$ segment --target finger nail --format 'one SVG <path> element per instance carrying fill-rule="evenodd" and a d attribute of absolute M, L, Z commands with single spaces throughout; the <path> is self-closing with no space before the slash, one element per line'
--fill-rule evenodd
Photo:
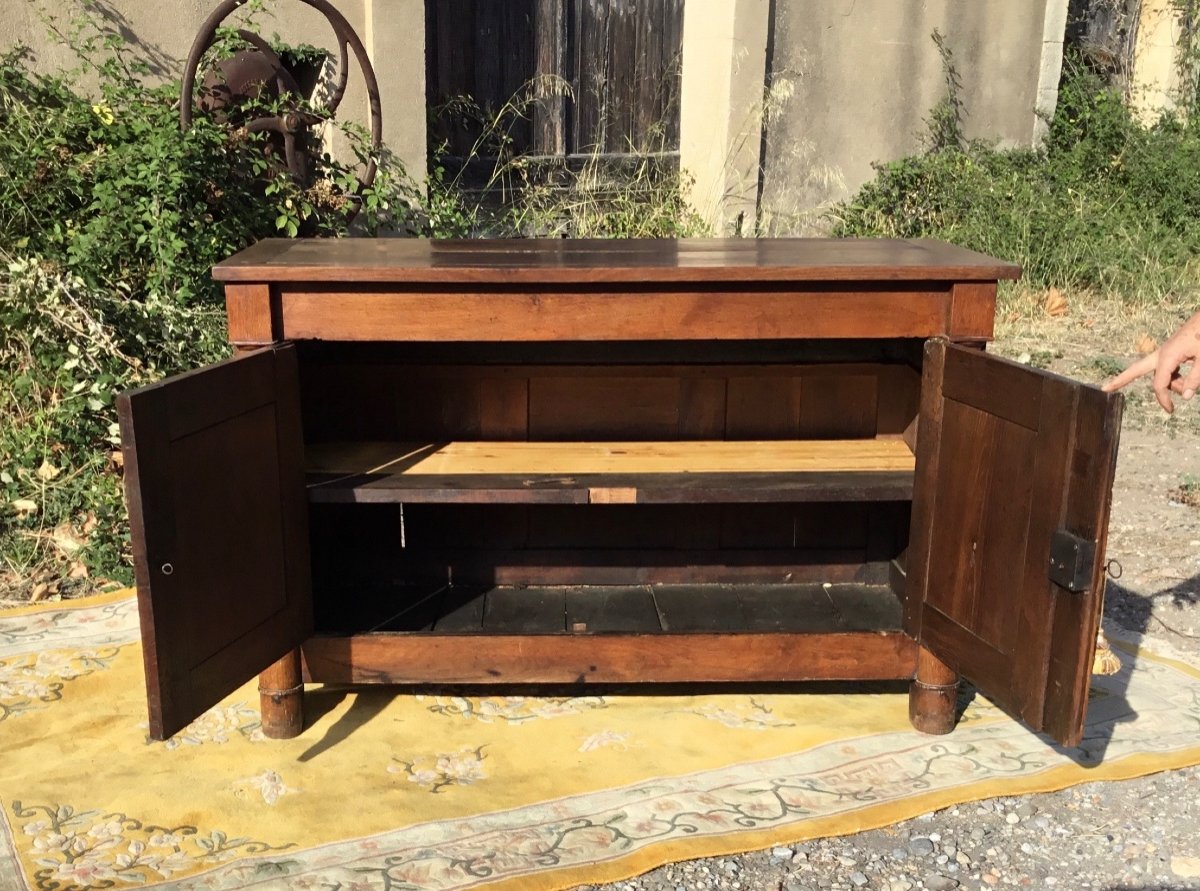
<path fill-rule="evenodd" d="M 1184 400 L 1189 400 L 1193 398 L 1195 394 L 1195 391 L 1191 389 L 1187 389 L 1182 393 Z"/>

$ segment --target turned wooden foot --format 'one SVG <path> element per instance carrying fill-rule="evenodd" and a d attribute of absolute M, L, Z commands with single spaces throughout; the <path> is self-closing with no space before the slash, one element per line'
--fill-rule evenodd
<path fill-rule="evenodd" d="M 952 731 L 956 722 L 958 676 L 953 670 L 923 647 L 918 650 L 917 670 L 910 687 L 909 704 L 909 715 L 912 726 L 919 731 L 930 734 L 945 734 Z"/>
<path fill-rule="evenodd" d="M 1121 660 L 1113 651 L 1103 631 L 1098 629 L 1092 672 L 1096 675 L 1113 675 L 1119 672 L 1122 666 Z"/>
<path fill-rule="evenodd" d="M 264 735 L 274 739 L 294 738 L 303 730 L 303 687 L 299 649 L 290 652 L 262 672 L 259 677 L 261 724 Z"/>

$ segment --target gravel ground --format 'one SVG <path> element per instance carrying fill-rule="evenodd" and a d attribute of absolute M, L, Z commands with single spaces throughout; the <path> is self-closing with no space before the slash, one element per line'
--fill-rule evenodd
<path fill-rule="evenodd" d="M 797 843 L 742 855 L 674 863 L 625 882 L 602 886 L 603 891 L 689 891 L 714 888 L 753 891 L 871 890 L 891 891 L 1006 888 L 1183 891 L 1200 888 L 1200 768 L 1187 768 L 1127 781 L 1091 783 L 1054 793 L 991 799 L 941 810 L 882 829 Z M 1193 664 L 1200 664 L 1200 506 L 1200 432 L 1200 405 L 1184 405 L 1172 419 L 1165 418 L 1142 386 L 1129 394 L 1114 496 L 1108 553 L 1121 564 L 1121 580 L 1108 583 L 1106 620 L 1146 636 L 1148 644 L 1164 643 Z M 1165 309 L 1135 315 L 1115 306 L 1092 306 L 1089 313 L 1060 319 L 1010 319 L 1000 330 L 995 352 L 1087 380 L 1100 381 L 1147 334 L 1161 339 L 1181 318 Z"/>

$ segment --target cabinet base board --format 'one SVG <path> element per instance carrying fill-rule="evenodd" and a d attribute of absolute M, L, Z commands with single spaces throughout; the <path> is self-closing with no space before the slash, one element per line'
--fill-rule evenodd
<path fill-rule="evenodd" d="M 667 634 L 492 635 L 488 636 L 386 633 L 311 638 L 302 645 L 304 680 L 317 683 L 452 684 L 536 684 L 764 682 L 823 680 L 900 680 L 914 677 L 918 644 L 901 631 L 815 633 Z"/>

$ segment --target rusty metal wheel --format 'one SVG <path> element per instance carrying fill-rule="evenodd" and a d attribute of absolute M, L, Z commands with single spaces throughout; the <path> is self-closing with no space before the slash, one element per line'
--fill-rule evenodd
<path fill-rule="evenodd" d="M 373 184 L 377 171 L 377 157 L 382 145 L 381 99 L 377 79 L 363 44 L 346 19 L 328 0 L 298 0 L 323 14 L 336 34 L 339 58 L 338 72 L 326 108 L 330 118 L 335 116 L 345 95 L 349 77 L 349 58 L 352 51 L 364 79 L 368 95 L 370 150 L 368 158 L 357 173 L 357 185 L 351 197 L 349 218 L 355 216 L 361 204 L 357 199 Z M 242 123 L 248 132 L 266 132 L 275 134 L 281 139 L 285 161 L 294 179 L 301 188 L 308 187 L 308 163 L 303 147 L 303 138 L 309 129 L 321 123 L 326 118 L 298 107 L 256 118 Z M 218 30 L 224 21 L 249 0 L 224 0 L 204 22 L 193 44 L 185 65 L 181 94 L 180 121 L 184 129 L 191 125 L 196 103 L 196 82 L 202 58 L 215 41 Z M 261 36 L 245 29 L 238 29 L 237 34 L 252 47 L 243 62 L 251 67 L 253 76 L 272 81 L 275 94 L 299 96 L 301 92 L 294 78 L 278 55 Z M 248 59 L 258 53 L 259 59 Z"/>

